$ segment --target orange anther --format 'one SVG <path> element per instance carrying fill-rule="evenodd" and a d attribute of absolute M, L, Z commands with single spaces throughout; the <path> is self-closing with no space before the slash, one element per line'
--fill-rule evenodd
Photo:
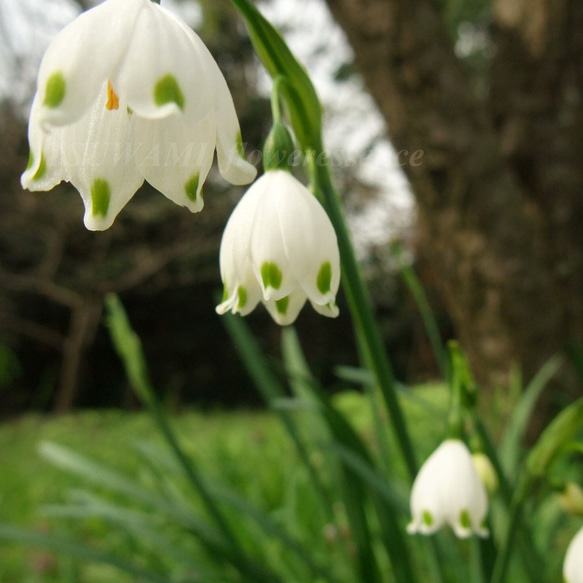
<path fill-rule="evenodd" d="M 117 110 L 119 107 L 119 97 L 115 92 L 110 81 L 108 80 L 106 109 L 111 110 Z"/>

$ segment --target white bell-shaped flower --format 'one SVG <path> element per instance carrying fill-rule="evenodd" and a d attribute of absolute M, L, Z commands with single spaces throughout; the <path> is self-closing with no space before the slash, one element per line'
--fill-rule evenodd
<path fill-rule="evenodd" d="M 224 78 L 213 58 L 198 36 L 184 23 L 164 8 L 148 0 L 105 0 L 102 4 L 82 14 L 55 37 L 42 60 L 29 123 L 30 160 L 21 180 L 23 187 L 33 191 L 49 190 L 63 180 L 71 182 L 81 193 L 85 207 L 84 222 L 89 230 L 107 229 L 145 179 L 174 202 L 196 213 L 203 205 L 201 190 L 212 163 L 215 147 L 218 153 L 219 170 L 225 179 L 234 184 L 247 184 L 255 178 L 256 169 L 244 159 L 239 125 L 232 99 Z"/>
<path fill-rule="evenodd" d="M 441 444 L 422 466 L 414 482 L 411 495 L 411 507 L 412 521 L 407 528 L 409 533 L 432 534 L 447 522 L 458 537 L 465 538 L 474 533 L 484 537 L 488 536 L 488 531 L 485 525 L 488 503 L 487 493 L 474 465 L 470 452 L 462 441 L 455 439 L 448 439 Z"/>
<path fill-rule="evenodd" d="M 286 170 L 275 169 L 266 171 L 247 191 L 234 210 L 225 228 L 220 249 L 220 269 L 225 291 L 223 301 L 217 308 L 219 315 L 229 311 L 246 315 L 262 300 L 276 322 L 282 325 L 293 324 L 307 298 L 318 313 L 334 318 L 339 314 L 335 301 L 340 279 L 340 263 L 336 234 L 325 211 L 313 194 Z"/>
<path fill-rule="evenodd" d="M 570 543 L 565 556 L 563 567 L 563 578 L 565 583 L 583 583 L 583 527 L 577 533 Z"/>

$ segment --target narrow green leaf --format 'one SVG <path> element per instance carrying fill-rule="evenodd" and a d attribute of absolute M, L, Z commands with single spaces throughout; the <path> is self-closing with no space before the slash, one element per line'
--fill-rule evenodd
<path fill-rule="evenodd" d="M 83 520 L 90 518 L 98 518 L 123 527 L 135 536 L 136 541 L 142 544 L 146 543 L 160 555 L 171 559 L 184 567 L 188 567 L 193 583 L 210 579 L 210 574 L 202 571 L 198 562 L 192 554 L 179 546 L 176 542 L 163 535 L 161 527 L 163 523 L 157 515 L 148 514 L 111 503 L 92 494 L 85 492 L 77 492 L 75 496 L 78 503 L 66 505 L 53 505 L 45 506 L 41 510 L 44 515 L 51 517 L 69 518 Z"/>
<path fill-rule="evenodd" d="M 389 483 L 385 478 L 376 471 L 372 465 L 349 449 L 339 443 L 333 443 L 329 446 L 341 459 L 348 466 L 366 482 L 371 490 L 374 490 L 387 504 L 405 514 L 409 511 L 408 499 L 403 495 L 408 495 L 408 489 L 405 484 L 401 484 L 400 493 L 396 492 L 393 484 Z"/>
<path fill-rule="evenodd" d="M 500 492 L 506 515 L 511 511 L 513 495 L 514 490 L 507 477 L 498 457 L 498 452 L 491 436 L 487 428 L 480 418 L 477 411 L 472 410 L 472 419 L 487 454 L 491 461 L 498 477 Z M 522 563 L 531 583 L 539 583 L 540 573 L 543 571 L 544 563 L 540 553 L 533 541 L 532 533 L 523 515 L 518 512 L 518 541 L 520 545 Z M 493 568 L 492 564 L 487 567 L 491 574 Z M 490 552 L 486 558 L 490 559 Z M 489 544 L 494 544 L 493 539 Z"/>
<path fill-rule="evenodd" d="M 115 492 L 126 495 L 131 500 L 142 503 L 173 519 L 181 525 L 198 533 L 218 545 L 223 544 L 220 535 L 190 512 L 188 508 L 175 505 L 164 498 L 144 488 L 140 484 L 108 466 L 102 464 L 60 445 L 45 441 L 40 444 L 39 453 L 46 459 L 54 465 L 64 470 L 80 476 L 95 484 L 105 487 Z"/>
<path fill-rule="evenodd" d="M 447 353 L 444 347 L 436 320 L 424 289 L 414 270 L 408 261 L 404 257 L 400 245 L 394 245 L 393 251 L 399 263 L 401 270 L 401 275 L 416 304 L 422 319 L 426 333 L 431 345 L 434 356 L 442 376 L 445 380 L 448 374 L 447 363 Z"/>
<path fill-rule="evenodd" d="M 298 540 L 294 538 L 277 525 L 270 517 L 249 503 L 242 497 L 232 490 L 222 485 L 214 484 L 214 490 L 219 498 L 258 524 L 265 533 L 267 535 L 278 540 L 291 552 L 301 559 L 309 568 L 315 577 L 323 577 L 325 581 L 333 582 L 337 580 L 328 569 L 317 563 L 313 560 L 308 549 Z"/>
<path fill-rule="evenodd" d="M 580 398 L 558 414 L 543 432 L 530 452 L 526 462 L 526 466 L 528 471 L 531 476 L 540 477 L 544 476 L 548 468 L 554 459 L 562 453 L 563 449 L 583 431 L 583 398 Z"/>
<path fill-rule="evenodd" d="M 138 338 L 131 326 L 119 298 L 112 293 L 105 298 L 108 318 L 108 324 L 113 343 L 125 367 L 132 388 L 148 408 L 161 433 L 170 447 L 172 454 L 179 463 L 193 490 L 198 493 L 210 515 L 214 520 L 222 535 L 230 547 L 229 558 L 246 577 L 250 577 L 259 583 L 275 583 L 280 581 L 279 577 L 266 569 L 247 555 L 230 524 L 195 464 L 193 459 L 186 455 L 163 412 L 158 398 L 148 379 L 146 361 Z"/>
<path fill-rule="evenodd" d="M 139 580 L 154 583 L 169 583 L 168 578 L 141 568 L 108 552 L 98 551 L 72 540 L 50 533 L 41 533 L 29 531 L 5 524 L 0 524 L 0 537 L 9 541 L 41 548 L 56 553 L 70 556 L 79 559 L 111 565 L 135 577 Z"/>
<path fill-rule="evenodd" d="M 242 514 L 254 521 L 271 538 L 276 538 L 290 551 L 297 555 L 312 571 L 316 576 L 322 576 L 328 581 L 334 581 L 332 574 L 321 565 L 317 564 L 312 558 L 309 551 L 300 541 L 295 539 L 281 528 L 266 514 L 251 504 L 233 490 L 222 483 L 215 481 L 208 483 L 218 499 L 236 509 Z M 176 476 L 179 472 L 179 468 L 163 451 L 149 444 L 139 444 L 140 449 L 147 453 L 153 463 L 159 463 L 165 470 L 173 472 Z"/>
<path fill-rule="evenodd" d="M 528 426 L 528 421 L 539 397 L 551 378 L 556 374 L 563 364 L 563 359 L 557 355 L 548 360 L 531 381 L 514 408 L 513 413 L 502 438 L 498 449 L 500 462 L 508 475 L 515 474 L 519 464 L 522 439 Z"/>
<path fill-rule="evenodd" d="M 358 549 L 360 579 L 369 582 L 379 581 L 381 577 L 373 542 L 371 528 L 367 514 L 366 503 L 369 495 L 374 505 L 381 528 L 381 533 L 396 576 L 400 583 L 414 582 L 414 578 L 411 569 L 411 564 L 402 526 L 396 518 L 396 507 L 380 497 L 375 490 L 370 491 L 365 480 L 352 466 L 341 459 L 342 473 L 340 477 L 343 494 L 343 498 L 355 543 Z M 367 466 L 372 467 L 372 459 L 367 448 L 344 416 L 336 410 L 315 382 L 305 383 L 304 389 L 310 392 L 309 398 L 319 405 L 321 415 L 335 442 L 345 449 L 345 455 L 351 455 L 352 464 L 357 463 L 361 470 Z M 288 351 L 296 351 L 294 372 L 300 372 L 302 378 L 311 377 L 296 334 L 292 327 L 288 327 L 282 331 L 282 339 Z"/>
<path fill-rule="evenodd" d="M 284 98 L 287 111 L 294 132 L 304 151 L 320 150 L 321 146 L 322 113 L 320 104 L 313 85 L 309 77 L 293 55 L 277 30 L 266 20 L 255 6 L 248 0 L 231 0 L 242 15 L 247 25 L 252 43 L 259 58 L 273 79 L 283 76 L 286 82 L 281 84 L 280 91 Z"/>
<path fill-rule="evenodd" d="M 267 404 L 271 407 L 280 399 L 285 397 L 286 393 L 282 385 L 268 367 L 255 339 L 243 319 L 237 316 L 225 314 L 222 319 L 237 351 L 250 376 Z M 295 446 L 301 461 L 308 471 L 315 488 L 322 502 L 322 509 L 332 522 L 332 502 L 328 492 L 311 461 L 309 452 L 302 438 L 294 420 L 289 411 L 277 408 L 273 409 L 279 416 Z"/>

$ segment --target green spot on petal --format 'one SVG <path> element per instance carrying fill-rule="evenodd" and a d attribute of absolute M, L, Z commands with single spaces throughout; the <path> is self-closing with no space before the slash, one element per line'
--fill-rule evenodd
<path fill-rule="evenodd" d="M 289 303 L 289 296 L 287 296 L 283 298 L 275 301 L 276 308 L 278 313 L 282 315 L 285 315 L 287 311 Z"/>
<path fill-rule="evenodd" d="M 240 309 L 244 308 L 247 302 L 247 293 L 246 289 L 242 286 L 239 286 L 237 292 L 238 298 L 238 302 L 237 307 Z"/>
<path fill-rule="evenodd" d="M 31 169 L 34 163 L 34 156 L 32 150 L 30 150 L 27 164 L 26 169 L 27 170 Z"/>
<path fill-rule="evenodd" d="M 422 514 L 422 519 L 423 523 L 427 526 L 432 526 L 434 521 L 432 515 L 429 511 L 425 510 Z"/>
<path fill-rule="evenodd" d="M 176 79 L 171 74 L 167 74 L 157 82 L 154 88 L 154 100 L 157 106 L 161 107 L 162 106 L 169 103 L 175 103 L 182 111 L 184 108 L 184 96 Z"/>
<path fill-rule="evenodd" d="M 245 158 L 245 150 L 242 138 L 241 132 L 239 131 L 236 138 L 236 145 L 237 151 L 241 157 L 241 158 Z"/>
<path fill-rule="evenodd" d="M 46 163 L 45 157 L 41 154 L 41 158 L 39 166 L 33 177 L 33 180 L 40 180 L 46 173 L 47 168 Z"/>
<path fill-rule="evenodd" d="M 225 285 L 223 289 L 222 302 L 225 302 L 229 297 L 229 291 Z"/>
<path fill-rule="evenodd" d="M 264 287 L 266 289 L 271 286 L 273 289 L 277 289 L 281 286 L 282 280 L 282 273 L 277 264 L 270 262 L 265 262 L 261 268 L 261 275 Z"/>
<path fill-rule="evenodd" d="M 326 262 L 322 264 L 322 265 L 318 273 L 317 278 L 317 287 L 321 294 L 325 294 L 329 292 L 331 288 L 332 270 L 330 262 Z"/>
<path fill-rule="evenodd" d="M 469 513 L 467 510 L 462 510 L 460 514 L 460 523 L 463 528 L 467 529 L 471 528 L 471 521 Z"/>
<path fill-rule="evenodd" d="M 199 179 L 199 173 L 196 173 L 191 177 L 185 185 L 185 192 L 187 196 L 191 201 L 196 202 L 198 193 Z"/>
<path fill-rule="evenodd" d="M 107 215 L 111 197 L 111 192 L 109 184 L 106 180 L 97 178 L 94 181 L 91 188 L 92 210 L 92 215 L 104 217 Z"/>
<path fill-rule="evenodd" d="M 61 72 L 56 72 L 51 75 L 46 83 L 44 105 L 51 108 L 56 108 L 61 104 L 65 96 L 66 86 L 65 78 Z"/>

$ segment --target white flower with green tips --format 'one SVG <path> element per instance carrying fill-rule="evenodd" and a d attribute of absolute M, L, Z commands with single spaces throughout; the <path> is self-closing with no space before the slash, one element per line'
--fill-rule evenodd
<path fill-rule="evenodd" d="M 571 541 L 567 550 L 563 566 L 563 578 L 565 583 L 583 583 L 583 529 L 582 527 Z"/>
<path fill-rule="evenodd" d="M 224 290 L 223 302 L 216 308 L 219 315 L 228 311 L 248 315 L 262 301 L 276 322 L 282 325 L 293 324 L 307 299 L 318 313 L 334 318 L 339 314 L 335 300 L 340 280 L 340 264 L 336 235 L 328 216 L 314 195 L 286 170 L 269 170 L 252 185 L 235 208 L 225 228 L 220 249 L 220 267 Z"/>
<path fill-rule="evenodd" d="M 164 8 L 148 0 L 105 0 L 102 4 L 84 13 L 58 34 L 49 47 L 41 63 L 29 124 L 30 161 L 21 179 L 23 187 L 33 191 L 49 190 L 62 181 L 69 181 L 80 191 L 85 207 L 84 223 L 89 230 L 102 230 L 108 228 L 145 179 L 174 202 L 195 212 L 203 209 L 202 188 L 217 148 L 219 169 L 224 178 L 234 184 L 248 184 L 257 172 L 243 157 L 239 124 L 226 82 L 213 58 L 198 36 L 184 23 Z"/>
<path fill-rule="evenodd" d="M 410 534 L 418 533 L 428 535 L 434 533 L 445 524 L 449 524 L 459 538 L 467 538 L 473 533 L 483 537 L 488 537 L 488 530 L 485 525 L 488 506 L 487 493 L 475 467 L 470 452 L 462 441 L 455 439 L 448 439 L 441 444 L 422 466 L 414 482 L 411 495 L 411 508 L 412 520 L 407 529 Z"/>

